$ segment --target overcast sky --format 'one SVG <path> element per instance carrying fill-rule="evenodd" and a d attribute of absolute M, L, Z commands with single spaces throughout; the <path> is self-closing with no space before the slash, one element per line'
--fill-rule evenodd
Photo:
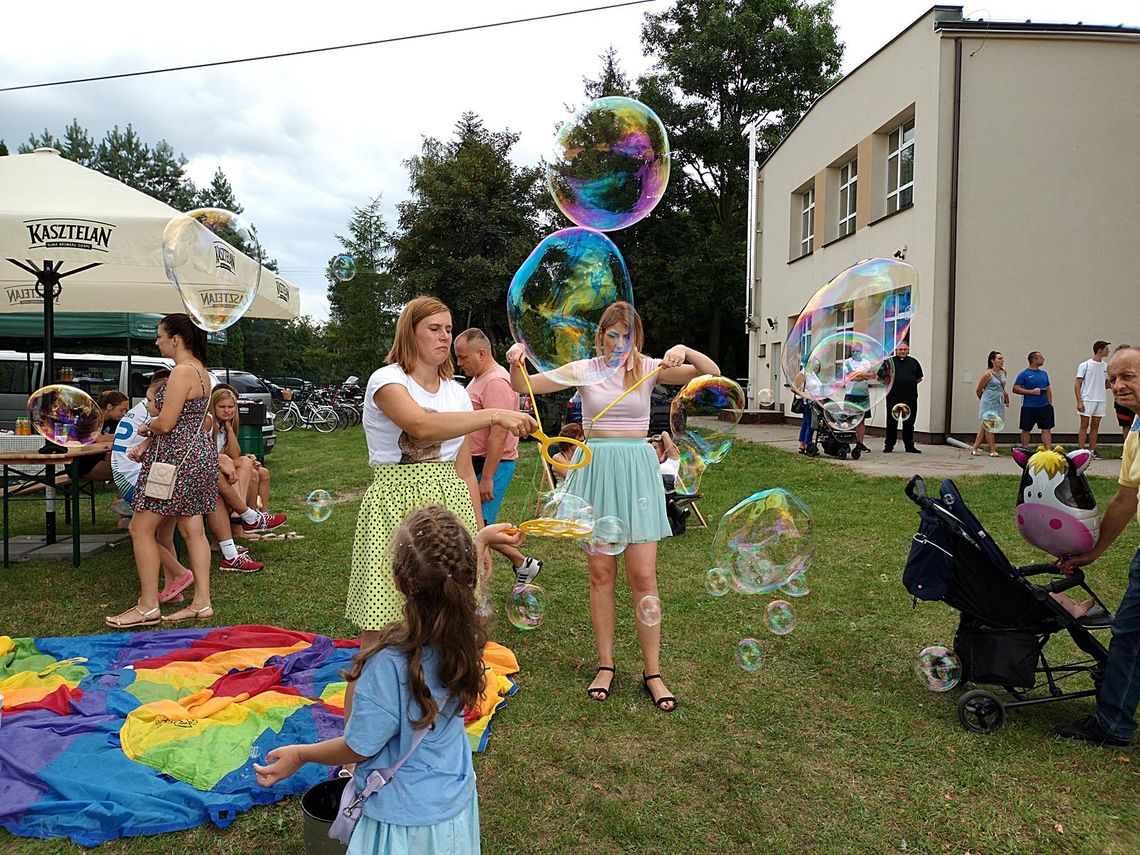
<path fill-rule="evenodd" d="M 188 171 L 198 185 L 207 184 L 218 165 L 226 172 L 269 254 L 278 259 L 283 275 L 301 287 L 303 312 L 321 320 L 327 317 L 325 263 L 340 248 L 334 234 L 344 234 L 352 209 L 381 194 L 389 225 L 395 225 L 395 204 L 408 196 L 405 159 L 419 151 L 423 136 L 447 138 L 463 111 L 475 111 L 492 131 L 508 128 L 521 134 L 515 160 L 533 165 L 549 145 L 555 124 L 565 117 L 564 105 L 582 103 L 582 76 L 597 76 L 599 55 L 612 43 L 631 79 L 650 67 L 652 60 L 641 55 L 640 26 L 645 13 L 666 10 L 668 1 L 468 33 L 210 69 L 0 94 L 0 136 L 12 149 L 45 128 L 58 135 L 74 117 L 98 140 L 111 126 L 132 124 L 148 144 L 164 138 L 189 159 Z M 501 0 L 479 3 L 437 0 L 364 4 L 341 0 L 230 3 L 222 7 L 117 0 L 109 4 L 58 0 L 50 3 L 7 3 L 4 10 L 5 45 L 0 53 L 0 87 L 338 45 L 604 5 L 608 0 Z M 834 15 L 845 50 L 843 72 L 851 70 L 933 5 L 929 0 L 835 0 Z M 1133 0 L 985 0 L 962 8 L 969 18 L 1140 25 L 1140 4 Z"/>

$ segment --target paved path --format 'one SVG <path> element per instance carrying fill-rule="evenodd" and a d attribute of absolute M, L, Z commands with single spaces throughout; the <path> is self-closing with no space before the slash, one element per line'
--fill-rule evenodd
<path fill-rule="evenodd" d="M 890 455 L 882 453 L 882 437 L 868 437 L 869 453 L 864 453 L 859 460 L 842 460 L 821 454 L 812 462 L 818 465 L 828 464 L 847 467 L 873 477 L 909 477 L 915 474 L 931 475 L 939 473 L 947 473 L 959 475 L 1018 474 L 1020 470 L 1009 455 L 1009 448 L 1000 448 L 1001 457 L 993 458 L 986 456 L 972 457 L 969 451 L 946 445 L 918 445 L 923 454 L 909 454 L 904 451 L 901 442 Z M 737 434 L 740 439 L 762 443 L 794 454 L 798 448 L 798 426 L 774 425 L 739 425 Z M 1117 479 L 1120 467 L 1119 459 L 1093 460 L 1086 474 Z"/>

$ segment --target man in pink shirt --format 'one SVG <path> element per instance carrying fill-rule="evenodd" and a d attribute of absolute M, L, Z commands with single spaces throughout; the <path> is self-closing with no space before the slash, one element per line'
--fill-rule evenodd
<path fill-rule="evenodd" d="M 466 391 L 475 410 L 492 409 L 518 411 L 518 395 L 512 388 L 508 371 L 494 361 L 489 340 L 479 328 L 471 328 L 455 336 L 454 347 L 457 361 L 462 371 L 470 378 Z M 468 438 L 475 474 L 479 481 L 484 523 L 488 526 L 494 522 L 514 472 L 518 453 L 518 437 L 498 425 L 469 434 Z M 509 559 L 514 567 L 518 584 L 529 584 L 540 573 L 542 562 L 524 555 L 511 545 L 492 545 L 494 549 Z"/>

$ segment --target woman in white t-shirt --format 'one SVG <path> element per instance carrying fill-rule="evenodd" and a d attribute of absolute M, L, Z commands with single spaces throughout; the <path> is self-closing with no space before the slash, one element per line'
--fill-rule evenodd
<path fill-rule="evenodd" d="M 404 598 L 394 586 L 389 548 L 391 537 L 409 510 L 440 504 L 455 513 L 473 533 L 482 526 L 479 491 L 466 438 L 472 432 L 497 425 L 518 436 L 526 436 L 538 427 L 534 419 L 525 413 L 495 409 L 474 411 L 464 388 L 453 379 L 451 314 L 446 305 L 432 297 L 420 296 L 407 303 L 397 321 L 393 346 L 385 359 L 388 364 L 374 372 L 367 383 L 363 412 L 363 425 L 375 478 L 361 502 L 353 550 L 346 616 L 362 629 L 362 646 L 378 638 L 380 629 L 403 616 Z M 426 540 L 421 546 L 428 553 L 439 546 Z"/>

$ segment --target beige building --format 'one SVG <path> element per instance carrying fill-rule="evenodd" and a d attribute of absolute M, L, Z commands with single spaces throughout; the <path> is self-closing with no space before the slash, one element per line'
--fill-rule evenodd
<path fill-rule="evenodd" d="M 1058 437 L 1075 434 L 1078 424 L 1073 386 L 1077 364 L 1090 357 L 1094 339 L 1140 345 L 1140 30 L 1120 27 L 961 20 L 961 6 L 935 6 L 819 98 L 755 173 L 747 312 L 750 343 L 749 408 L 758 408 L 760 390 L 771 389 L 786 414 L 790 399 L 780 367 L 783 344 L 802 307 L 817 288 L 860 259 L 897 256 L 916 267 L 921 280 L 910 335 L 913 354 L 925 368 L 915 429 L 919 437 L 939 442 L 949 433 L 970 441 L 978 428 L 976 385 L 991 349 L 1005 353 L 1010 386 L 1032 350 L 1041 350 L 1052 382 Z M 1013 394 L 1003 441 L 1015 440 L 1021 400 Z M 1120 439 L 1111 411 L 1101 430 L 1106 439 Z M 882 428 L 887 414 L 879 405 L 869 425 Z"/>

